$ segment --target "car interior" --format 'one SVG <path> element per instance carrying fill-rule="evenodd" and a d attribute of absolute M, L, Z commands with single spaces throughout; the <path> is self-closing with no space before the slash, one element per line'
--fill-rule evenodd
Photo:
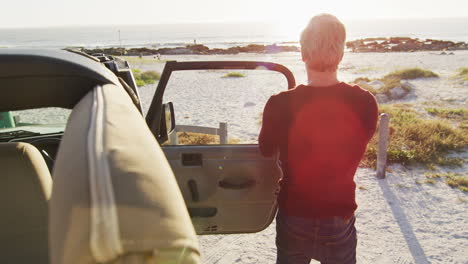
<path fill-rule="evenodd" d="M 0 130 L 0 159 L 2 187 L 3 215 L 1 219 L 0 243 L 4 249 L 0 263 L 159 263 L 176 258 L 182 263 L 199 263 L 199 254 L 196 236 L 181 194 L 169 165 L 134 101 L 134 95 L 121 85 L 117 75 L 103 65 L 98 59 L 64 50 L 17 50 L 9 49 L 0 51 L 0 85 L 1 89 L 0 112 L 57 107 L 71 110 L 65 131 L 48 134 L 20 132 L 24 127 L 14 127 Z M 49 157 L 54 164 L 46 164 Z"/>

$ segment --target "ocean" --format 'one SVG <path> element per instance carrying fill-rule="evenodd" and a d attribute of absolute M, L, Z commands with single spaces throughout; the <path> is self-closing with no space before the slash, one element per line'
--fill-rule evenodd
<path fill-rule="evenodd" d="M 92 48 L 101 47 L 149 47 L 156 48 L 182 46 L 195 43 L 205 45 L 211 48 L 226 48 L 240 45 L 257 44 L 297 45 L 300 31 L 297 27 L 289 29 L 279 21 L 274 23 L 246 22 L 244 23 L 221 23 L 187 24 L 137 25 L 127 25 L 71 27 L 31 28 L 18 28 L 12 29 L 0 28 L 0 47 L 35 48 L 49 48 L 82 47 Z M 410 37 L 424 39 L 428 38 L 446 40 L 468 42 L 468 18 L 440 18 L 436 19 L 398 19 L 356 20 L 344 21 L 347 28 L 347 39 L 351 40 L 368 37 Z"/>

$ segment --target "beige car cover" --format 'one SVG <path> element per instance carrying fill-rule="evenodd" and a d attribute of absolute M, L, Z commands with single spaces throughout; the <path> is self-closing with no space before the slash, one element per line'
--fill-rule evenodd
<path fill-rule="evenodd" d="M 74 108 L 69 119 L 57 156 L 53 173 L 54 185 L 50 206 L 50 255 L 52 264 L 131 263 L 199 263 L 199 253 L 196 235 L 179 189 L 172 171 L 163 153 L 146 124 L 144 119 L 133 104 L 123 88 L 115 85 L 96 86 Z"/>

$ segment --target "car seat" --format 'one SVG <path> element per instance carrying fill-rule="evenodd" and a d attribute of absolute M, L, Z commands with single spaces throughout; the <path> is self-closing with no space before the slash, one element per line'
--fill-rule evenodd
<path fill-rule="evenodd" d="M 0 263 L 14 263 L 18 264 L 27 263 L 33 263 L 44 264 L 48 263 L 48 203 L 52 190 L 52 181 L 50 173 L 44 160 L 37 148 L 30 144 L 26 143 L 0 143 L 0 184 L 1 188 L 0 195 L 2 214 L 0 218 L 0 246 L 1 250 L 0 259 Z"/>
<path fill-rule="evenodd" d="M 79 101 L 71 113 L 57 156 L 53 172 L 54 186 L 50 206 L 50 252 L 52 264 L 131 263 L 199 263 L 199 254 L 196 235 L 181 194 L 171 169 L 163 153 L 142 117 L 123 88 L 117 85 L 107 84 L 97 86 Z"/>

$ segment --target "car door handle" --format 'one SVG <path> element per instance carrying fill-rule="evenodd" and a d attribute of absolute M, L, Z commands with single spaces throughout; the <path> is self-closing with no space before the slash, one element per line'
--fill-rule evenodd
<path fill-rule="evenodd" d="M 196 182 L 193 180 L 189 180 L 188 183 L 188 187 L 190 191 L 192 200 L 194 202 L 198 202 L 199 200 L 199 194 Z"/>
<path fill-rule="evenodd" d="M 240 183 L 231 183 L 225 180 L 223 180 L 218 183 L 218 184 L 220 188 L 237 190 L 242 189 L 248 188 L 253 186 L 257 183 L 256 182 L 255 180 L 250 180 Z"/>

